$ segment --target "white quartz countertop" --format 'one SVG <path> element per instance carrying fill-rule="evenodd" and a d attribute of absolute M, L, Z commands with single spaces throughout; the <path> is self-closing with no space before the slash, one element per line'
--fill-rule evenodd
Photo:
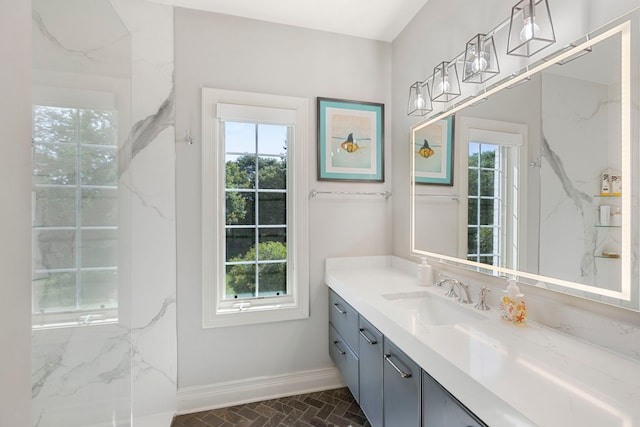
<path fill-rule="evenodd" d="M 474 309 L 473 304 L 462 307 L 481 319 L 436 326 L 423 322 L 419 311 L 400 308 L 383 295 L 417 292 L 428 292 L 432 297 L 448 300 L 442 288 L 417 286 L 417 264 L 391 256 L 332 258 L 326 260 L 325 282 L 353 307 L 489 426 L 564 426 L 623 427 L 640 426 L 640 363 L 530 322 L 523 326 L 513 326 L 500 320 L 497 306 L 485 313 Z"/>

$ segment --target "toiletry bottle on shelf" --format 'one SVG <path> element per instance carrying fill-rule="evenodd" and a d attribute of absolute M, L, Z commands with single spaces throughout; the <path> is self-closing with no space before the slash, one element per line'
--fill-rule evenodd
<path fill-rule="evenodd" d="M 620 173 L 615 175 L 611 175 L 611 192 L 613 196 L 621 196 L 622 188 L 621 177 Z"/>
<path fill-rule="evenodd" d="M 422 258 L 421 263 L 418 267 L 418 284 L 421 286 L 431 286 L 433 283 L 433 275 L 432 268 L 427 262 L 426 258 Z"/>
<path fill-rule="evenodd" d="M 502 318 L 506 321 L 511 323 L 520 325 L 526 323 L 527 311 L 526 304 L 524 300 L 524 296 L 517 285 L 515 279 L 507 279 L 508 284 L 504 292 L 500 306 L 502 313 Z"/>
<path fill-rule="evenodd" d="M 610 189 L 609 174 L 604 172 L 601 176 L 601 182 L 600 195 L 603 196 L 609 196 L 610 194 Z"/>

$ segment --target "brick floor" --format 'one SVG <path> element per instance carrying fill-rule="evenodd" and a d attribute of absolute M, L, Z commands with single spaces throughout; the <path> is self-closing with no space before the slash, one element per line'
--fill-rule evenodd
<path fill-rule="evenodd" d="M 301 427 L 305 426 L 326 427 L 370 427 L 369 423 L 347 388 L 342 388 L 246 404 L 232 407 L 178 416 L 173 419 L 172 427 Z"/>

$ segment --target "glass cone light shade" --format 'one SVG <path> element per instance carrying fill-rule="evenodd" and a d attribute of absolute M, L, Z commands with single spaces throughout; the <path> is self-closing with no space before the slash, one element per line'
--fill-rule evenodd
<path fill-rule="evenodd" d="M 447 102 L 461 95 L 459 81 L 456 64 L 445 61 L 434 68 L 431 84 L 431 100 L 434 102 Z"/>
<path fill-rule="evenodd" d="M 512 9 L 510 21 L 508 42 L 507 47 L 507 53 L 512 55 L 529 57 L 554 43 L 556 39 L 548 4 L 548 0 L 520 0 Z"/>
<path fill-rule="evenodd" d="M 499 74 L 500 70 L 493 37 L 482 34 L 478 34 L 466 44 L 464 61 L 463 78 L 463 82 L 474 83 L 482 83 Z"/>
<path fill-rule="evenodd" d="M 433 109 L 428 86 L 427 81 L 422 82 L 416 82 L 410 86 L 407 115 L 424 116 Z"/>

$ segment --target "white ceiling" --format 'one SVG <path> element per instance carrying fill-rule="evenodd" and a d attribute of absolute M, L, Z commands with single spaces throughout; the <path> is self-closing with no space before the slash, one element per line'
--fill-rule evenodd
<path fill-rule="evenodd" d="M 159 3 L 244 17 L 260 20 L 326 31 L 388 42 L 392 41 L 428 0 L 150 0 Z"/>

